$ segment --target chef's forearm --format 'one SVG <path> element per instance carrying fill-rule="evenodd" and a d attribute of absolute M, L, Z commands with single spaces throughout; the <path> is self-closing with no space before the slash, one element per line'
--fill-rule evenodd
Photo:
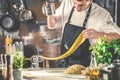
<path fill-rule="evenodd" d="M 108 33 L 107 36 L 108 41 L 112 41 L 114 39 L 120 39 L 120 35 L 116 33 Z"/>
<path fill-rule="evenodd" d="M 113 40 L 114 39 L 120 39 L 120 35 L 116 33 L 100 33 L 99 37 L 102 37 L 106 36 L 106 37 L 109 42 Z"/>
<path fill-rule="evenodd" d="M 51 29 L 55 27 L 56 22 L 56 18 L 52 15 L 48 16 L 47 17 L 47 25 L 49 29 Z"/>

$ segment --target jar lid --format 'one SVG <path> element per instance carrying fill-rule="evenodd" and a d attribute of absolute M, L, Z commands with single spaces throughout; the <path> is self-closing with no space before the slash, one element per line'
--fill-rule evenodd
<path fill-rule="evenodd" d="M 115 59 L 113 62 L 114 67 L 120 67 L 120 60 L 119 59 Z"/>

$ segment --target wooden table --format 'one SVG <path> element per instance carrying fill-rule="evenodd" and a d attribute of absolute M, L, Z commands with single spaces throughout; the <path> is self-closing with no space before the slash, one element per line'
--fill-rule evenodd
<path fill-rule="evenodd" d="M 23 71 L 24 79 L 22 80 L 85 80 L 85 76 L 78 74 L 66 74 L 63 72 L 67 69 L 63 68 L 50 68 L 46 69 L 48 68 L 41 69 L 43 68 L 35 70 L 28 69 L 24 69 Z"/>

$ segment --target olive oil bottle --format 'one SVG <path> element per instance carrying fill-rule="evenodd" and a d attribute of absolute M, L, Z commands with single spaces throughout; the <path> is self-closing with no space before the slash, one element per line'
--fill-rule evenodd
<path fill-rule="evenodd" d="M 96 57 L 95 59 L 95 54 L 92 54 L 92 59 L 91 59 L 89 71 L 90 71 L 90 80 L 98 80 L 99 76 L 100 76 L 100 72 L 97 66 Z"/>

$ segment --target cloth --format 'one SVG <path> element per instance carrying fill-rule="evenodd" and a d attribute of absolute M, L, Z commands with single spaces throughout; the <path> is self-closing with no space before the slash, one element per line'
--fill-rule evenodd
<path fill-rule="evenodd" d="M 108 11 L 101 7 L 97 4 L 93 2 L 92 5 L 91 14 L 90 12 L 90 17 L 86 25 L 86 28 L 91 28 L 96 30 L 96 31 L 108 33 L 111 32 L 115 32 L 119 34 L 120 34 L 120 29 L 113 21 L 113 19 Z M 64 29 L 65 23 L 67 22 L 70 12 L 73 6 L 73 4 L 72 0 L 63 0 L 60 6 L 60 8 L 59 6 L 56 10 L 56 14 L 53 15 L 56 17 L 57 22 L 55 27 L 62 27 L 62 32 Z M 78 12 L 75 10 L 73 13 L 72 17 L 70 22 L 72 22 L 70 23 L 78 26 L 82 26 L 83 23 L 86 15 L 86 11 Z M 91 45 L 95 43 L 96 43 L 97 39 L 89 39 Z"/>

